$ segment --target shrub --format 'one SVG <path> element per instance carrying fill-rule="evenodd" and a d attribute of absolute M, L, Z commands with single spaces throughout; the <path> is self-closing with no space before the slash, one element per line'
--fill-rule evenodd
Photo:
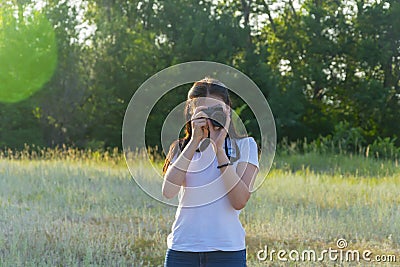
<path fill-rule="evenodd" d="M 369 147 L 367 155 L 367 157 L 369 153 L 377 158 L 384 158 L 386 159 L 390 158 L 394 159 L 395 158 L 399 158 L 400 152 L 400 148 L 395 147 L 395 142 L 397 139 L 396 137 L 392 138 L 388 137 L 384 138 L 378 137 Z"/>
<path fill-rule="evenodd" d="M 335 126 L 333 135 L 332 140 L 334 144 L 338 149 L 341 154 L 344 151 L 352 152 L 357 153 L 362 147 L 366 142 L 362 134 L 363 130 L 359 127 L 352 127 L 346 120 L 345 122 L 341 122 Z"/>

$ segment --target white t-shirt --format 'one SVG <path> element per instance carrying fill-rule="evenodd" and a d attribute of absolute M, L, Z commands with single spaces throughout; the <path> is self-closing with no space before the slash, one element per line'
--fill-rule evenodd
<path fill-rule="evenodd" d="M 235 251 L 245 249 L 245 231 L 239 219 L 240 210 L 233 209 L 226 194 L 231 190 L 227 190 L 220 176 L 222 172 L 216 167 L 219 165 L 211 144 L 204 151 L 195 153 L 188 168 L 185 181 L 186 185 L 181 187 L 179 194 L 179 206 L 178 206 L 171 232 L 167 238 L 167 244 L 168 248 L 180 251 L 202 252 L 209 251 Z M 240 158 L 232 163 L 236 169 L 238 162 L 248 162 L 259 168 L 257 144 L 252 137 L 247 137 L 235 140 L 240 151 Z M 170 164 L 177 158 L 176 154 Z"/>

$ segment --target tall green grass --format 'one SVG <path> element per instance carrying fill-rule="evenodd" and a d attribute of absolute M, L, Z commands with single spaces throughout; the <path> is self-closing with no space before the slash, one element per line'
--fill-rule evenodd
<path fill-rule="evenodd" d="M 166 252 L 166 239 L 172 224 L 176 208 L 161 203 L 149 197 L 133 182 L 120 152 L 106 154 L 98 151 L 84 152 L 67 152 L 61 151 L 42 150 L 47 152 L 35 158 L 27 152 L 23 157 L 15 152 L 4 154 L 0 160 L 0 266 L 161 266 Z M 248 266 L 278 266 L 283 263 L 257 260 L 256 253 L 266 245 L 272 249 L 299 250 L 310 248 L 320 251 L 329 247 L 336 248 L 335 242 L 339 238 L 345 238 L 349 244 L 349 249 L 369 249 L 375 254 L 395 254 L 400 264 L 400 172 L 396 160 L 382 160 L 360 156 L 326 154 L 308 152 L 304 154 L 294 153 L 279 153 L 272 168 L 261 188 L 254 193 L 240 216 L 247 234 Z M 136 173 L 145 176 L 155 171 L 142 152 L 137 151 Z M 293 262 L 287 265 L 315 266 L 313 262 Z M 152 163 L 161 171 L 161 162 Z M 335 262 L 325 261 L 325 265 L 332 266 Z M 353 266 L 355 262 L 342 264 Z M 363 266 L 369 263 L 361 262 Z"/>

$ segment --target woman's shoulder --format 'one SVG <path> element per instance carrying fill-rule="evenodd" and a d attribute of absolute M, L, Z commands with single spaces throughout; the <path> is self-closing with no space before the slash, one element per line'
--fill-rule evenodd
<path fill-rule="evenodd" d="M 239 151 L 237 162 L 242 162 L 242 161 L 251 163 L 258 167 L 259 165 L 258 161 L 259 157 L 259 147 L 254 138 L 250 136 L 246 136 L 246 137 L 235 139 L 236 143 L 237 143 L 237 147 Z"/>
<path fill-rule="evenodd" d="M 240 153 L 244 152 L 246 154 L 253 153 L 258 154 L 260 149 L 257 143 L 253 137 L 249 136 L 244 136 L 246 137 L 239 138 L 235 138 L 234 141 L 235 142 L 237 147 L 240 151 Z"/>
<path fill-rule="evenodd" d="M 255 145 L 253 144 L 257 145 L 256 141 L 255 140 L 252 136 L 244 136 L 246 137 L 236 138 L 234 139 L 237 144 L 242 146 L 249 145 Z"/>

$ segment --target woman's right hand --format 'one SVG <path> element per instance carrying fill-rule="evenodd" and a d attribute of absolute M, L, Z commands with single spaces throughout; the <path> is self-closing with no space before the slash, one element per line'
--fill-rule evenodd
<path fill-rule="evenodd" d="M 191 118 L 191 123 L 192 133 L 191 140 L 195 141 L 198 144 L 203 139 L 208 137 L 208 130 L 209 132 L 207 121 L 207 116 L 202 110 L 208 108 L 205 106 L 199 106 L 198 108 L 197 106 L 192 117 Z"/>

